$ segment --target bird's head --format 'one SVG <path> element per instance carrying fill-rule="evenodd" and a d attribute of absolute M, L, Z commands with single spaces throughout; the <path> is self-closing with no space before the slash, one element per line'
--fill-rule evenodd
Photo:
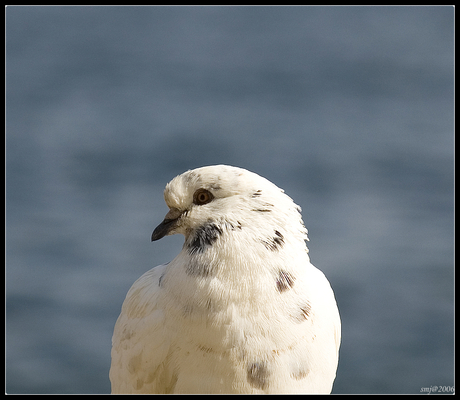
<path fill-rule="evenodd" d="M 202 247 L 211 242 L 227 229 L 234 230 L 240 230 L 247 229 L 253 232 L 260 232 L 261 238 L 265 234 L 274 238 L 278 233 L 282 241 L 286 231 L 289 235 L 294 232 L 299 239 L 307 240 L 306 231 L 300 215 L 300 208 L 278 187 L 266 179 L 245 169 L 223 165 L 215 165 L 190 170 L 176 177 L 166 185 L 164 193 L 165 202 L 169 208 L 164 220 L 152 233 L 152 241 L 158 240 L 167 235 L 179 233 L 184 234 L 186 240 L 191 236 L 204 239 L 196 245 Z"/>

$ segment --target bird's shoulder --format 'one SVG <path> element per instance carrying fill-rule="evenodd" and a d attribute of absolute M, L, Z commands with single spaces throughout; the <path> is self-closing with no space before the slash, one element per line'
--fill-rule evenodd
<path fill-rule="evenodd" d="M 164 382 L 169 380 L 163 376 L 166 372 L 162 366 L 167 358 L 170 346 L 170 339 L 164 328 L 164 311 L 159 307 L 158 302 L 161 291 L 159 286 L 166 266 L 160 265 L 145 273 L 134 283 L 129 291 L 123 304 L 121 313 L 115 325 L 112 341 L 112 361 L 110 375 L 113 393 L 145 393 L 157 386 L 159 381 Z M 166 387 L 162 387 L 159 391 L 165 391 Z"/>
<path fill-rule="evenodd" d="M 133 283 L 127 294 L 122 307 L 122 315 L 125 314 L 130 318 L 141 318 L 151 314 L 157 308 L 158 298 L 161 293 L 161 281 L 166 269 L 167 264 L 163 264 L 151 269 L 145 273 Z"/>

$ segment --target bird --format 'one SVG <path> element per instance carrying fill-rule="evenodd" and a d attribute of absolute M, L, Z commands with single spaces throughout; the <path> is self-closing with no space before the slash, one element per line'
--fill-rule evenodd
<path fill-rule="evenodd" d="M 153 231 L 151 240 L 156 241 L 168 235 L 181 234 L 185 236 L 184 244 L 178 255 L 168 263 L 155 267 L 142 275 L 129 290 L 115 325 L 112 341 L 110 376 L 112 393 L 213 394 L 330 393 L 336 376 L 341 336 L 341 321 L 333 290 L 325 275 L 310 263 L 307 231 L 302 220 L 301 210 L 284 191 L 268 180 L 246 169 L 224 165 L 211 165 L 187 171 L 171 180 L 165 187 L 164 198 L 169 210 L 164 219 Z"/>

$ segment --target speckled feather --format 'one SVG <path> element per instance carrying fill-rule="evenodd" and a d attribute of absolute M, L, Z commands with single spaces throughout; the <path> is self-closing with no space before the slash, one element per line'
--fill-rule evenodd
<path fill-rule="evenodd" d="M 165 188 L 165 200 L 170 210 L 163 221 L 152 234 L 152 241 L 177 232 L 185 236 L 184 246 L 176 258 L 169 263 L 152 269 L 140 277 L 129 290 L 114 330 L 110 376 L 113 393 L 330 393 L 335 378 L 340 342 L 340 319 L 333 292 L 324 274 L 310 263 L 306 245 L 307 233 L 302 221 L 299 207 L 280 189 L 266 179 L 241 168 L 219 165 L 188 171 L 172 180 Z"/>

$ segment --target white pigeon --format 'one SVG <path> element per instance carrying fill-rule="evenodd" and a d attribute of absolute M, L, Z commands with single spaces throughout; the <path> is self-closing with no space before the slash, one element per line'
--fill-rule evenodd
<path fill-rule="evenodd" d="M 110 376 L 113 393 L 330 393 L 336 374 L 341 334 L 341 323 L 333 291 L 325 275 L 311 264 L 305 242 L 308 238 L 298 207 L 283 191 L 266 179 L 244 169 L 221 165 L 190 170 L 174 178 L 165 188 L 164 197 L 169 210 L 164 220 L 153 232 L 152 241 L 177 233 L 185 235 L 185 242 L 181 251 L 172 262 L 153 268 L 138 279 L 128 292 L 114 330 Z"/>

